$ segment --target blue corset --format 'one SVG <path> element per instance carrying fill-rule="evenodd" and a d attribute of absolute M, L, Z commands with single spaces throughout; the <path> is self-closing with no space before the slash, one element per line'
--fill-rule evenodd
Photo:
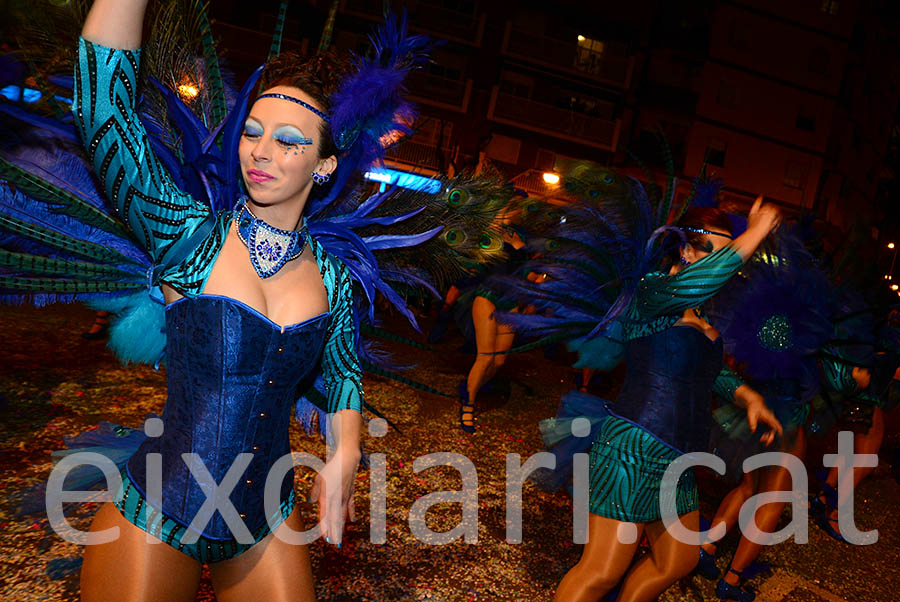
<path fill-rule="evenodd" d="M 323 314 L 284 329 L 244 303 L 226 297 L 202 295 L 193 299 L 182 299 L 166 307 L 168 397 L 163 416 L 164 432 L 159 438 L 147 438 L 127 464 L 127 476 L 146 499 L 146 453 L 159 453 L 162 458 L 162 512 L 169 518 L 187 527 L 207 497 L 182 458 L 182 453 L 197 453 L 216 482 L 220 483 L 239 453 L 253 453 L 253 458 L 229 497 L 251 533 L 266 522 L 263 500 L 264 486 L 269 469 L 280 456 L 290 453 L 289 419 L 299 388 L 311 382 L 323 350 L 329 314 Z M 229 540 L 235 538 L 217 511 L 201 534 L 206 538 Z M 293 488 L 293 469 L 282 480 L 280 501 L 286 500 Z"/>
<path fill-rule="evenodd" d="M 712 418 L 712 387 L 722 367 L 723 350 L 721 338 L 712 341 L 702 332 L 690 326 L 673 326 L 655 334 L 630 340 L 625 347 L 627 371 L 626 379 L 613 407 L 615 414 L 645 429 L 662 441 L 682 453 L 707 450 Z"/>

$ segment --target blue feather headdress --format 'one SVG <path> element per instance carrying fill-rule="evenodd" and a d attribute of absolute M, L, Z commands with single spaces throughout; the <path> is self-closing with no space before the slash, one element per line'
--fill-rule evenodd
<path fill-rule="evenodd" d="M 426 36 L 408 34 L 407 20 L 405 10 L 399 18 L 389 13 L 384 22 L 370 37 L 374 50 L 372 57 L 355 57 L 355 72 L 346 78 L 331 99 L 329 118 L 335 144 L 342 152 L 332 183 L 319 198 L 311 198 L 306 215 L 313 216 L 332 203 L 345 189 L 352 175 L 382 162 L 388 142 L 396 134 L 408 135 L 412 133 L 410 126 L 414 121 L 416 114 L 411 103 L 404 98 L 404 82 L 410 71 L 421 67 L 426 63 L 432 43 Z"/>
<path fill-rule="evenodd" d="M 718 208 L 719 204 L 718 193 L 724 185 L 722 178 L 707 178 L 702 174 L 694 179 L 691 192 L 689 196 L 691 207 L 705 207 Z"/>

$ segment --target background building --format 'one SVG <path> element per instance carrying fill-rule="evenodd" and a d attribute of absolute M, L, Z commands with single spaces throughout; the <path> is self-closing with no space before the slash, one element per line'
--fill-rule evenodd
<path fill-rule="evenodd" d="M 413 28 L 445 42 L 434 52 L 434 63 L 411 79 L 408 89 L 422 111 L 416 135 L 388 153 L 393 167 L 424 174 L 494 167 L 532 194 L 552 192 L 541 176 L 565 159 L 587 160 L 641 173 L 635 158 L 657 170 L 664 164 L 657 133 L 664 132 L 684 189 L 705 164 L 708 174 L 725 180 L 724 199 L 744 206 L 760 193 L 792 212 L 812 211 L 843 229 L 862 217 L 883 236 L 884 220 L 891 216 L 893 170 L 885 167 L 900 94 L 896 32 L 897 10 L 891 1 L 833 0 L 715 0 L 603 2 L 539 2 L 500 0 L 410 0 L 393 4 L 407 6 Z M 218 0 L 212 6 L 218 33 L 234 68 L 242 76 L 264 60 L 279 2 Z M 371 0 L 339 0 L 331 45 L 364 53 L 370 27 L 381 19 L 383 3 Z M 332 1 L 293 2 L 288 14 L 285 45 L 309 54 L 317 50 Z"/>

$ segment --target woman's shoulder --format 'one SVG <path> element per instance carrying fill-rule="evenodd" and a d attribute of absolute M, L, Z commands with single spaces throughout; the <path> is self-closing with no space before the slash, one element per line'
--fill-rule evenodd
<path fill-rule="evenodd" d="M 326 286 L 330 289 L 334 286 L 349 283 L 350 277 L 349 271 L 343 261 L 335 254 L 329 251 L 327 247 L 314 236 L 310 234 L 309 239 L 310 246 L 313 251 L 315 258 Z"/>

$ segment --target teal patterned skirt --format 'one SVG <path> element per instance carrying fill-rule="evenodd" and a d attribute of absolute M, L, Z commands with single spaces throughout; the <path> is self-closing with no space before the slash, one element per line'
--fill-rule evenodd
<path fill-rule="evenodd" d="M 660 485 L 666 469 L 679 455 L 676 451 L 661 442 L 647 431 L 613 415 L 604 421 L 592 446 L 590 456 L 590 513 L 620 521 L 635 523 L 646 523 L 660 520 Z M 678 515 L 683 515 L 698 509 L 698 492 L 693 468 L 681 474 L 676 490 L 675 504 Z"/>
<path fill-rule="evenodd" d="M 211 539 L 201 536 L 195 543 L 187 544 L 182 541 L 188 530 L 180 523 L 175 521 L 155 508 L 151 507 L 131 482 L 124 469 L 121 473 L 122 483 L 114 498 L 113 503 L 126 520 L 181 552 L 203 563 L 215 563 L 232 558 L 248 550 L 271 533 L 270 525 L 277 526 L 289 516 L 295 504 L 294 492 L 292 490 L 288 499 L 282 502 L 277 513 L 253 533 L 254 544 L 242 544 L 233 539 L 227 540 Z"/>

